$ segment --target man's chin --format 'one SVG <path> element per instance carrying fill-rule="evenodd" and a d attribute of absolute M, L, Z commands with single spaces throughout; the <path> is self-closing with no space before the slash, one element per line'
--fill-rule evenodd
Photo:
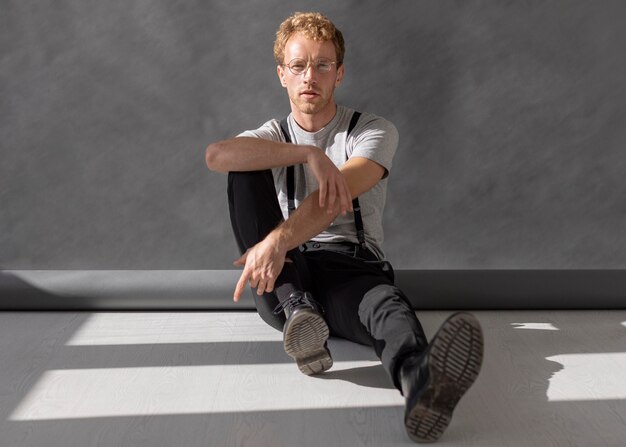
<path fill-rule="evenodd" d="M 300 103 L 298 104 L 298 108 L 302 114 L 313 115 L 318 113 L 324 108 L 324 104 L 318 104 L 306 102 L 307 103 Z"/>
<path fill-rule="evenodd" d="M 322 110 L 324 104 L 321 102 L 314 102 L 306 101 L 299 97 L 297 98 L 292 98 L 292 102 L 301 113 L 309 115 L 315 114 Z"/>

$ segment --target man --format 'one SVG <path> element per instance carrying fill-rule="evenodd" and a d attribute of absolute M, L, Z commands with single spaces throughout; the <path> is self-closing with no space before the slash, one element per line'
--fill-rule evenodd
<path fill-rule="evenodd" d="M 237 302 L 248 283 L 253 288 L 257 311 L 267 323 L 283 332 L 285 350 L 305 374 L 319 374 L 332 366 L 332 357 L 327 345 L 329 334 L 373 347 L 394 384 L 406 398 L 405 425 L 410 438 L 420 443 L 437 440 L 449 424 L 454 407 L 476 378 L 482 362 L 483 340 L 480 325 L 471 314 L 455 313 L 442 326 L 429 345 L 406 296 L 394 284 L 393 269 L 384 259 L 382 221 L 387 181 L 398 139 L 396 128 L 385 119 L 337 105 L 333 94 L 345 76 L 343 61 L 345 50 L 342 34 L 329 19 L 317 13 L 296 13 L 280 24 L 274 47 L 278 78 L 290 98 L 291 113 L 285 121 L 270 120 L 258 129 L 244 132 L 233 139 L 212 144 L 205 150 L 208 169 L 228 174 L 228 191 L 231 223 L 242 256 L 234 263 L 244 269 L 233 294 Z"/>

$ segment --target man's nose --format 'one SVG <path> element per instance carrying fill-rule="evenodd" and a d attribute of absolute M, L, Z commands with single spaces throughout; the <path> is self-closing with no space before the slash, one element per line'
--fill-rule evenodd
<path fill-rule="evenodd" d="M 310 80 L 314 78 L 315 70 L 313 64 L 309 63 L 306 67 L 304 72 L 302 73 L 303 79 L 308 80 Z"/>

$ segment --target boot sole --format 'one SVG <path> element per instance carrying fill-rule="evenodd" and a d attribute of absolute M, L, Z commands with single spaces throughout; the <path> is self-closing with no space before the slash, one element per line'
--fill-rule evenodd
<path fill-rule="evenodd" d="M 329 330 L 327 325 L 323 318 L 318 313 L 304 309 L 295 312 L 287 322 L 284 331 L 284 351 L 295 360 L 301 372 L 307 375 L 318 374 L 331 368 L 333 364 L 332 358 L 325 344 L 329 336 Z"/>
<path fill-rule="evenodd" d="M 455 406 L 474 382 L 479 374 L 482 362 L 484 347 L 484 341 L 481 327 L 477 319 L 473 315 L 466 313 L 458 313 L 451 316 L 442 326 L 431 343 L 428 356 L 429 377 L 427 386 L 405 419 L 405 424 L 408 435 L 413 441 L 421 443 L 435 442 L 439 439 L 450 423 Z"/>

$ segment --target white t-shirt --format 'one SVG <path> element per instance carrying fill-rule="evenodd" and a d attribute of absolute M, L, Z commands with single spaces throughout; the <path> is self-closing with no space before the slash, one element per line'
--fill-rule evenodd
<path fill-rule="evenodd" d="M 380 117 L 364 112 L 350 134 L 346 139 L 348 127 L 354 111 L 346 107 L 338 106 L 336 115 L 325 127 L 316 132 L 307 132 L 298 125 L 290 113 L 288 120 L 288 124 L 291 141 L 296 144 L 312 145 L 323 149 L 336 166 L 341 167 L 350 157 L 364 157 L 376 162 L 385 168 L 385 175 L 373 188 L 361 195 L 359 199 L 365 235 L 366 244 L 380 259 L 384 259 L 383 245 L 384 235 L 382 224 L 382 217 L 385 204 L 387 185 L 387 177 L 391 169 L 393 157 L 397 148 L 398 140 L 398 132 L 392 123 Z M 353 213 L 349 212 L 345 216 L 339 215 L 327 229 L 311 240 L 320 242 L 339 242 L 346 241 L 358 243 Z M 294 166 L 295 201 L 296 207 L 309 195 L 319 187 L 316 179 L 306 164 Z M 238 137 L 254 137 L 275 141 L 285 141 L 280 126 L 280 120 L 272 119 L 257 129 L 243 132 Z M 272 169 L 278 199 L 284 218 L 288 219 L 286 166 Z"/>

